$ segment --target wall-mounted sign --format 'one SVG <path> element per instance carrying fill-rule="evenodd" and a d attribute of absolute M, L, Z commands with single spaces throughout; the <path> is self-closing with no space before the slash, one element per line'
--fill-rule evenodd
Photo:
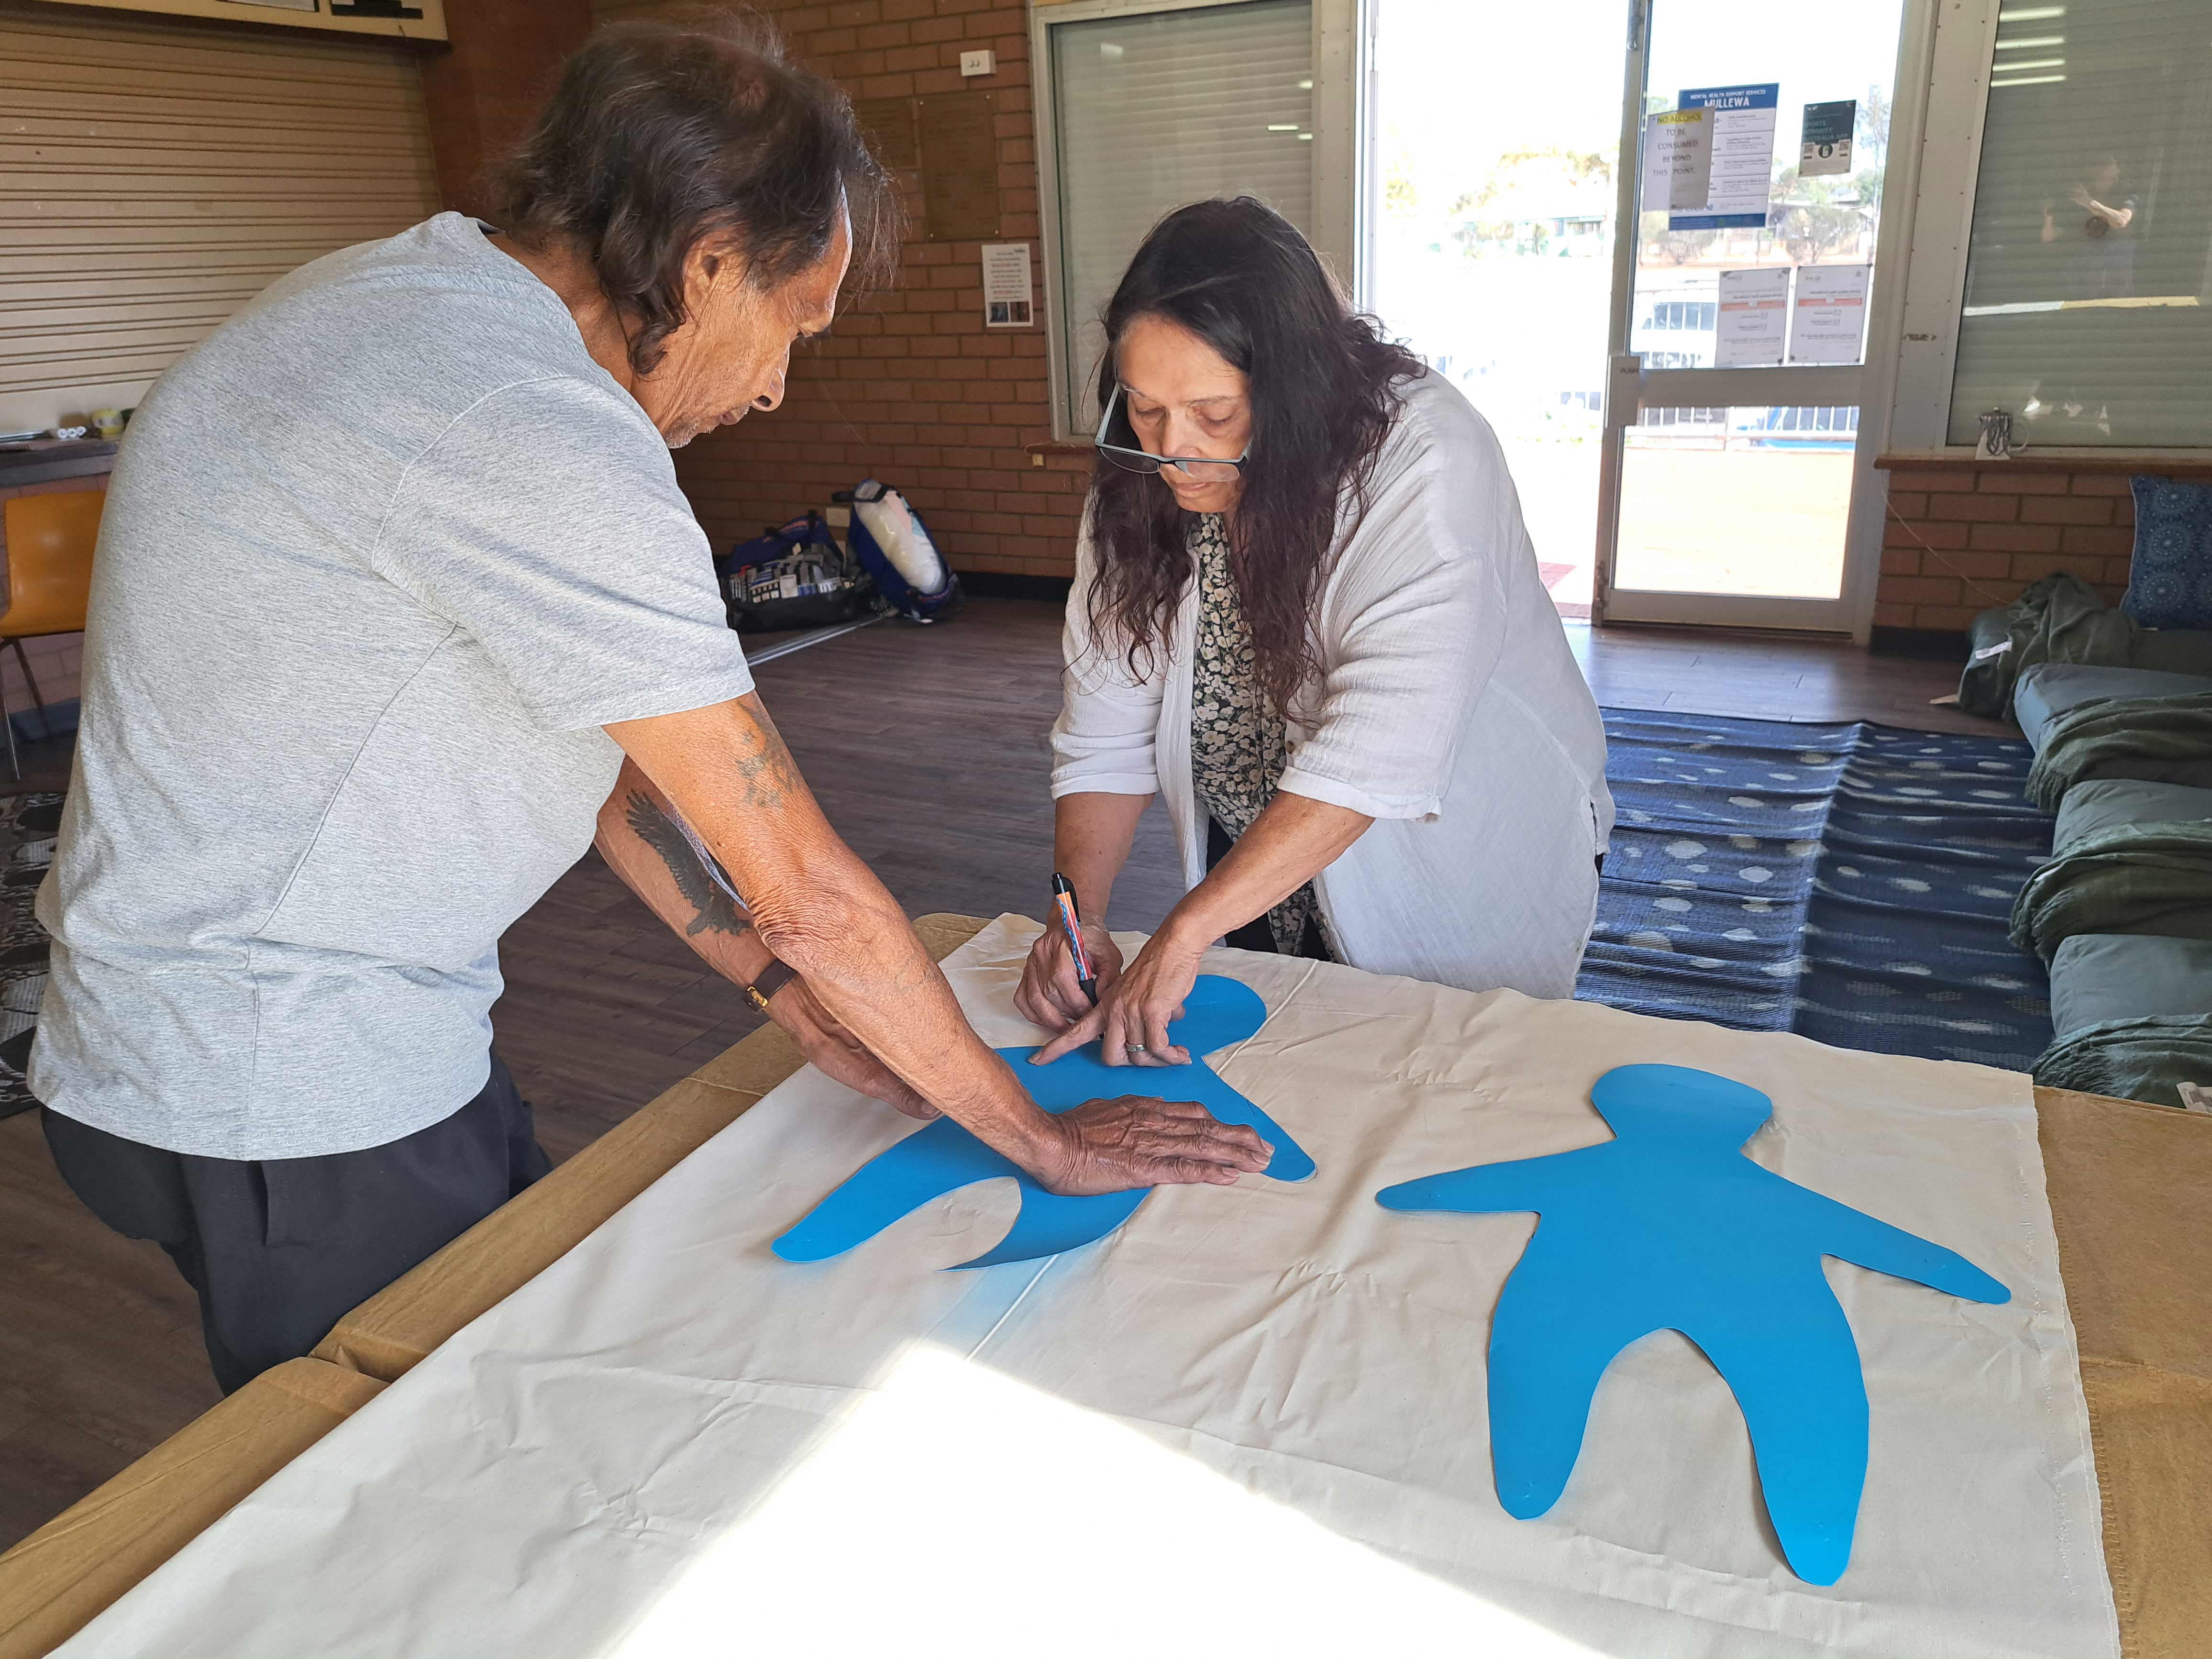
<path fill-rule="evenodd" d="M 859 100 L 854 112 L 878 159 L 896 178 L 914 233 L 932 240 L 978 240 L 999 234 L 1000 217 L 996 116 L 998 94 L 994 91 L 973 91 L 911 97 Z"/>
<path fill-rule="evenodd" d="M 985 319 L 987 327 L 1025 327 L 1034 325 L 1030 243 L 1014 244 L 985 244 L 981 248 Z"/>

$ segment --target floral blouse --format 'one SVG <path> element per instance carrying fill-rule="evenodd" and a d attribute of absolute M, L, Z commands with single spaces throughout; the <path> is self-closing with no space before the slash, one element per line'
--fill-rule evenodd
<path fill-rule="evenodd" d="M 1194 653 L 1190 748 L 1194 791 L 1198 803 L 1233 841 L 1241 838 L 1273 796 L 1286 764 L 1285 719 L 1260 685 L 1254 644 L 1232 573 L 1224 520 L 1219 514 L 1196 515 L 1188 533 L 1195 563 L 1200 597 Z M 1309 882 L 1271 909 L 1266 919 L 1279 951 L 1298 955 L 1309 921 L 1322 921 L 1314 888 Z"/>

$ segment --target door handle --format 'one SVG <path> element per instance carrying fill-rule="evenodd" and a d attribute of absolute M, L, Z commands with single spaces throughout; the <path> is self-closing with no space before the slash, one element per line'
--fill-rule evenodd
<path fill-rule="evenodd" d="M 1607 399 L 1607 424 L 1630 425 L 1639 408 L 1644 359 L 1637 353 L 1612 354 L 1608 359 L 1608 380 Z"/>

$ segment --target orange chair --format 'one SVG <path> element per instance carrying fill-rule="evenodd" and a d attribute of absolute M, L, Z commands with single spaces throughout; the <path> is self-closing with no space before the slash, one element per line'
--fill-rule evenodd
<path fill-rule="evenodd" d="M 23 639 L 82 631 L 85 624 L 93 557 L 106 494 L 98 489 L 15 495 L 5 501 L 0 532 L 3 531 L 8 601 L 0 617 L 0 641 L 14 646 L 28 688 L 43 719 L 46 710 L 21 645 Z M 0 726 L 5 726 L 12 775 L 21 777 L 13 730 L 3 694 L 0 692 Z"/>

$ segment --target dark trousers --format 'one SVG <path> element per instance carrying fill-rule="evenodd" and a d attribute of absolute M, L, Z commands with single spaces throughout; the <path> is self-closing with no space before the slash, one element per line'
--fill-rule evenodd
<path fill-rule="evenodd" d="M 216 1380 L 227 1395 L 282 1361 L 307 1354 L 342 1317 L 545 1174 L 551 1164 L 534 1138 L 531 1109 L 495 1053 L 485 1089 L 447 1118 L 396 1141 L 358 1152 L 290 1159 L 242 1161 L 179 1154 L 129 1140 L 46 1109 L 41 1115 L 48 1143 L 65 1182 L 104 1223 L 122 1235 L 160 1243 L 198 1295 L 207 1347 Z"/>

